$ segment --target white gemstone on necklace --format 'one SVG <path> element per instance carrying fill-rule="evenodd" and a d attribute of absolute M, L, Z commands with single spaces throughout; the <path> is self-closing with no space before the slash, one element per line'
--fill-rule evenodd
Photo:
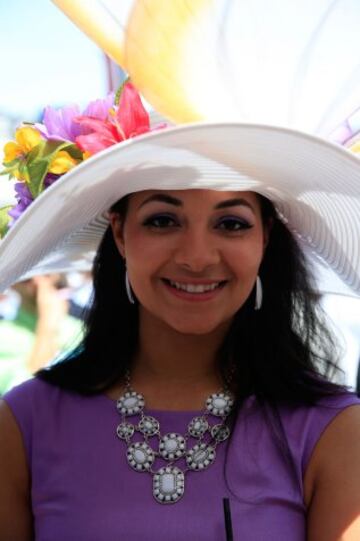
<path fill-rule="evenodd" d="M 166 451 L 171 452 L 175 451 L 178 447 L 178 445 L 176 441 L 171 439 L 166 441 L 165 442 L 165 447 Z"/>
<path fill-rule="evenodd" d="M 213 400 L 213 404 L 216 408 L 220 409 L 225 407 L 226 405 L 226 400 L 223 398 L 216 398 Z M 132 399 L 127 399 L 130 400 Z"/>

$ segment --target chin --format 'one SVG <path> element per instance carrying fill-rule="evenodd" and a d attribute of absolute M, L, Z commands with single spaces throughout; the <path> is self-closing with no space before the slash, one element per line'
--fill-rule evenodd
<path fill-rule="evenodd" d="M 174 322 L 165 322 L 167 325 L 177 332 L 181 334 L 188 335 L 196 335 L 200 336 L 209 334 L 213 332 L 220 326 L 225 323 L 221 321 L 211 322 L 198 321 L 199 319 L 195 322 L 188 321 Z"/>

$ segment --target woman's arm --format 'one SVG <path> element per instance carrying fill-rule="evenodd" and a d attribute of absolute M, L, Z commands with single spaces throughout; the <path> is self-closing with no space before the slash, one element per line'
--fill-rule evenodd
<path fill-rule="evenodd" d="M 308 506 L 308 541 L 360 541 L 360 406 L 355 405 L 347 408 L 336 417 L 325 430 L 316 446 L 305 476 L 305 500 Z"/>
<path fill-rule="evenodd" d="M 68 301 L 62 298 L 54 283 L 54 277 L 50 276 L 39 276 L 31 278 L 36 288 L 36 295 L 37 313 L 38 315 L 33 346 L 26 361 L 27 368 L 31 374 L 42 368 L 52 360 L 59 352 L 61 346 L 60 337 L 60 331 L 62 323 L 68 311 Z"/>
<path fill-rule="evenodd" d="M 10 409 L 4 401 L 0 399 L 0 541 L 32 541 L 34 538 L 33 534 L 32 517 L 30 501 L 30 480 L 21 433 Z"/>

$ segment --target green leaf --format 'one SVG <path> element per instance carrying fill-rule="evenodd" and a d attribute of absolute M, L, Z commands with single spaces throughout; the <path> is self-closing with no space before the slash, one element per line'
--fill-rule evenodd
<path fill-rule="evenodd" d="M 28 180 L 27 184 L 32 195 L 34 199 L 43 191 L 44 187 L 44 180 L 49 168 L 49 163 L 45 158 L 40 160 L 35 160 L 31 163 L 27 165 Z"/>
<path fill-rule="evenodd" d="M 6 168 L 12 167 L 18 164 L 20 160 L 19 158 L 15 158 L 11 161 L 6 163 L 3 162 L 3 166 Z"/>
<path fill-rule="evenodd" d="M 42 140 L 39 144 L 34 147 L 28 154 L 26 158 L 27 163 L 31 163 L 36 160 L 44 159 L 50 162 L 55 154 L 59 151 L 72 144 L 67 141 L 47 140 Z"/>
<path fill-rule="evenodd" d="M 44 154 L 45 148 L 46 146 L 49 142 L 45 140 L 41 140 L 38 145 L 37 145 L 31 149 L 31 151 L 27 154 L 26 159 L 27 162 L 31 162 L 36 159 L 38 158 L 42 158 Z M 58 144 L 62 142 L 56 141 L 57 145 Z"/>
<path fill-rule="evenodd" d="M 12 218 L 8 215 L 8 211 L 12 209 L 12 206 L 8 206 L 0 208 L 0 238 L 4 237 L 8 230 L 8 225 L 11 219 Z"/>
<path fill-rule="evenodd" d="M 28 177 L 27 164 L 24 162 L 20 162 L 18 169 L 21 179 L 27 178 Z M 24 181 L 23 179 L 22 181 Z"/>
<path fill-rule="evenodd" d="M 26 162 L 27 171 L 29 180 L 28 181 L 29 190 L 35 199 L 44 189 L 44 180 L 48 172 L 48 170 L 52 160 L 58 151 L 75 146 L 72 142 L 49 140 L 47 141 L 43 141 L 31 150 L 27 157 Z"/>
<path fill-rule="evenodd" d="M 117 91 L 115 95 L 114 103 L 115 105 L 119 105 L 121 95 L 123 90 L 126 83 L 130 82 L 130 77 L 127 77 L 120 86 Z"/>
<path fill-rule="evenodd" d="M 12 175 L 13 172 L 17 170 L 19 166 L 18 165 L 19 162 L 17 161 L 15 165 L 10 166 L 10 164 L 9 163 L 9 168 L 7 165 L 7 168 L 0 171 L 0 175 Z M 15 163 L 13 162 L 15 161 L 11 162 L 11 163 Z"/>
<path fill-rule="evenodd" d="M 83 160 L 83 153 L 79 148 L 78 146 L 72 143 L 62 149 L 63 150 L 67 151 L 73 159 L 75 159 L 81 161 Z"/>

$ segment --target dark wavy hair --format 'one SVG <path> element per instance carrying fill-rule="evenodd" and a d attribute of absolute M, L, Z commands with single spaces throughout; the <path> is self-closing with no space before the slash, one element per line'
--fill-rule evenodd
<path fill-rule="evenodd" d="M 260 401 L 276 405 L 282 402 L 304 404 L 313 404 L 320 397 L 341 392 L 343 388 L 329 382 L 337 369 L 334 357 L 335 343 L 327 329 L 325 317 L 320 307 L 312 273 L 296 240 L 284 223 L 279 219 L 272 203 L 267 199 L 259 195 L 263 223 L 272 225 L 269 240 L 259 272 L 263 286 L 263 303 L 260 310 L 254 311 L 254 291 L 235 315 L 230 328 L 218 352 L 218 361 L 225 378 L 231 373 L 231 386 L 239 405 L 245 397 L 254 394 Z M 124 286 L 125 265 L 117 249 L 110 226 L 106 231 L 98 249 L 93 268 L 94 291 L 91 305 L 86 316 L 86 331 L 82 344 L 68 356 L 36 374 L 38 378 L 65 389 L 88 395 L 103 392 L 124 376 L 131 363 L 138 344 L 138 305 L 129 303 Z M 129 195 L 113 205 L 112 211 L 118 213 L 121 220 L 126 220 Z"/>

